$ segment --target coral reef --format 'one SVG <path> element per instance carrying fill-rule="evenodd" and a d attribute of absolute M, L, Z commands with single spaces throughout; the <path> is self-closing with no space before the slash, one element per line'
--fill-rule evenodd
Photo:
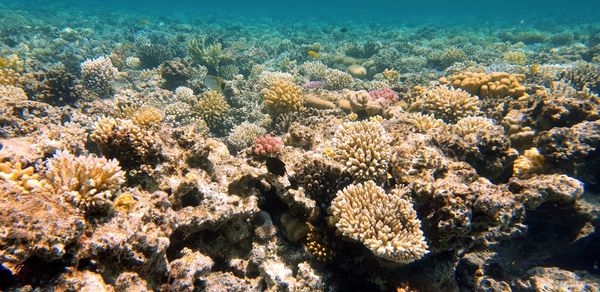
<path fill-rule="evenodd" d="M 82 83 L 85 88 L 103 97 L 104 97 L 111 93 L 113 84 L 118 75 L 118 71 L 112 64 L 111 59 L 105 56 L 94 59 L 89 59 L 81 64 L 81 73 Z"/>
<path fill-rule="evenodd" d="M 477 96 L 473 96 L 467 92 L 461 89 L 457 89 L 446 86 L 439 86 L 432 89 L 427 90 L 419 99 L 410 106 L 414 109 L 421 111 L 427 114 L 431 113 L 437 118 L 441 119 L 448 123 L 455 123 L 460 119 L 465 117 L 478 115 L 480 111 L 480 101 Z"/>

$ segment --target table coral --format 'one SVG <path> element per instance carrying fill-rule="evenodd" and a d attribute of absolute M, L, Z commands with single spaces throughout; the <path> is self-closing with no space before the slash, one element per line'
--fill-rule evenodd
<path fill-rule="evenodd" d="M 372 181 L 368 181 L 363 184 L 353 184 L 339 191 L 332 203 L 330 223 L 334 226 L 345 236 L 360 242 L 368 248 L 377 256 L 397 263 L 408 264 L 425 256 L 428 252 L 428 247 L 420 227 L 420 222 L 412 205 L 406 198 L 406 190 L 399 189 L 387 194 Z"/>

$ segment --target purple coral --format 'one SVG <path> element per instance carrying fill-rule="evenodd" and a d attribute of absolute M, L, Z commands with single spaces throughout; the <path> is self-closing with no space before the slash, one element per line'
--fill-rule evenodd
<path fill-rule="evenodd" d="M 322 87 L 326 84 L 325 83 L 324 81 L 309 81 L 305 83 L 304 86 L 305 89 L 317 89 Z"/>

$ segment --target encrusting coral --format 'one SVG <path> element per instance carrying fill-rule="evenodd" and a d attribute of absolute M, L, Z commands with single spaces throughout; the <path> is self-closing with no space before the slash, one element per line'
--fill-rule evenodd
<path fill-rule="evenodd" d="M 111 200 L 114 195 L 115 190 L 123 183 L 125 174 L 121 169 L 117 160 L 109 160 L 92 156 L 75 156 L 65 151 L 62 151 L 57 153 L 50 159 L 46 163 L 47 170 L 45 174 L 50 184 L 54 187 L 57 194 L 61 195 L 76 206 L 87 212 L 97 212 L 107 208 L 112 204 Z"/>
<path fill-rule="evenodd" d="M 330 224 L 334 225 L 344 236 L 361 242 L 377 256 L 390 261 L 405 264 L 410 263 L 421 258 L 428 253 L 428 247 L 422 232 L 419 219 L 411 203 L 406 198 L 406 190 L 402 189 L 395 190 L 388 194 L 372 181 L 366 181 L 364 184 L 360 183 L 351 185 L 338 192 L 331 205 L 331 211 Z"/>

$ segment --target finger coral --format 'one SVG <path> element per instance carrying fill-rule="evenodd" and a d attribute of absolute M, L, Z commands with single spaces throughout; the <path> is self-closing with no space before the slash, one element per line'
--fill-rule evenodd
<path fill-rule="evenodd" d="M 57 153 L 46 162 L 46 177 L 55 189 L 56 193 L 63 196 L 74 205 L 88 212 L 98 211 L 106 208 L 111 204 L 111 200 L 116 190 L 124 181 L 124 173 L 121 169 L 117 160 L 108 160 L 90 155 L 91 156 L 75 156 L 65 151 L 62 151 Z"/>
<path fill-rule="evenodd" d="M 338 192 L 336 198 L 332 201 L 330 222 L 346 237 L 359 241 L 372 251 L 377 256 L 398 263 L 407 264 L 420 259 L 428 253 L 428 247 L 421 229 L 419 220 L 411 202 L 406 199 L 403 190 L 395 190 L 387 195 L 384 190 L 376 185 L 372 180 L 368 182 L 351 185 Z"/>
<path fill-rule="evenodd" d="M 261 93 L 264 99 L 265 107 L 268 113 L 276 116 L 284 113 L 301 111 L 303 107 L 303 101 L 301 93 L 301 88 L 290 81 L 287 81 L 283 79 L 277 79 L 268 87 L 262 90 Z"/>
<path fill-rule="evenodd" d="M 339 126 L 333 140 L 334 159 L 342 164 L 345 171 L 358 180 L 380 180 L 385 179 L 388 168 L 388 164 L 391 157 L 391 148 L 389 144 L 390 140 L 384 128 L 379 122 L 365 121 L 359 122 L 351 122 L 345 123 Z"/>
<path fill-rule="evenodd" d="M 90 137 L 98 146 L 102 154 L 110 159 L 115 158 L 120 162 L 121 166 L 128 169 L 137 167 L 142 164 L 151 162 L 155 160 L 158 153 L 158 147 L 152 134 L 148 131 L 135 124 L 131 120 L 125 119 L 101 118 L 95 123 L 93 132 Z"/>
<path fill-rule="evenodd" d="M 118 71 L 112 64 L 112 62 L 109 57 L 104 56 L 94 59 L 89 59 L 81 64 L 81 70 L 82 82 L 85 88 L 104 97 L 112 91 L 112 85 L 118 75 Z"/>
<path fill-rule="evenodd" d="M 425 92 L 418 100 L 411 105 L 412 108 L 420 110 L 426 113 L 432 113 L 435 117 L 443 120 L 448 123 L 454 123 L 460 119 L 469 116 L 476 116 L 480 111 L 480 100 L 476 97 L 461 89 L 452 88 L 447 86 L 438 86 Z"/>
<path fill-rule="evenodd" d="M 202 118 L 206 123 L 211 130 L 219 128 L 223 123 L 226 120 L 230 107 L 225 98 L 220 92 L 214 90 L 210 90 L 203 93 L 196 105 L 196 109 L 199 113 Z"/>

